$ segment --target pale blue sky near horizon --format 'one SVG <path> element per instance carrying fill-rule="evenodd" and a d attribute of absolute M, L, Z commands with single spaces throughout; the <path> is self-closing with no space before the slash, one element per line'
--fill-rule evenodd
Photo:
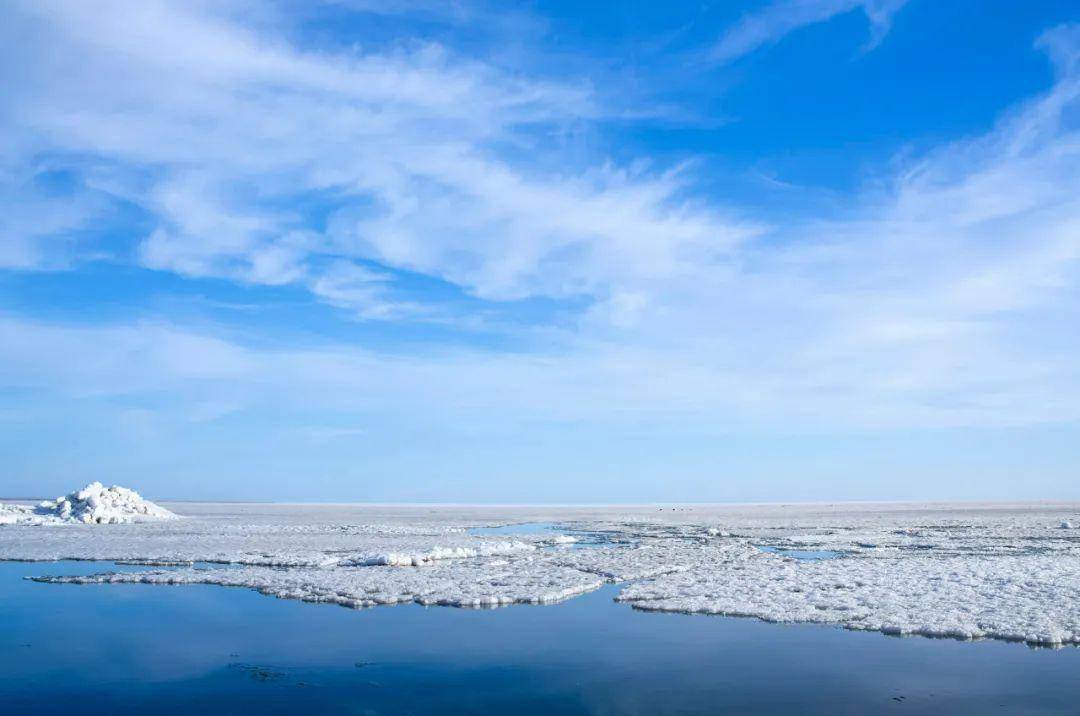
<path fill-rule="evenodd" d="M 389 0 L 0 1 L 0 495 L 54 495 L 100 479 L 160 498 L 307 501 L 589 502 L 1080 499 L 1080 11 L 1066 1 L 798 0 L 598 3 Z"/>

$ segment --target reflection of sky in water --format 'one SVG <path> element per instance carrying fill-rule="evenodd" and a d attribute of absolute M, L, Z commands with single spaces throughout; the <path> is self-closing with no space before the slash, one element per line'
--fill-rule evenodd
<path fill-rule="evenodd" d="M 548 522 L 528 522 L 488 527 L 478 527 L 467 530 L 468 534 L 480 537 L 499 537 L 530 536 L 553 537 L 561 535 L 576 537 L 578 541 L 564 546 L 571 548 L 582 548 L 615 546 L 604 533 L 593 532 L 563 528 L 559 524 Z"/>
<path fill-rule="evenodd" d="M 530 522 L 487 527 L 478 527 L 469 529 L 467 533 L 478 536 L 538 535 L 549 536 L 567 534 L 567 531 L 560 529 L 556 524 L 548 522 Z"/>
<path fill-rule="evenodd" d="M 616 586 L 557 605 L 480 611 L 406 605 L 361 611 L 269 598 L 248 590 L 209 586 L 53 585 L 21 581 L 23 575 L 98 572 L 111 565 L 68 563 L 0 563 L 0 690 L 7 713 L 207 712 L 308 713 L 624 713 L 895 714 L 1072 712 L 1080 696 L 1080 649 L 1032 650 L 1018 644 L 894 638 L 811 625 L 774 625 L 747 619 L 640 613 L 612 601 Z"/>

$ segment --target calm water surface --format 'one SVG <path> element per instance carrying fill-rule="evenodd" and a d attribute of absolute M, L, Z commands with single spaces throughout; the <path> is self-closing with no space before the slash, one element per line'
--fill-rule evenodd
<path fill-rule="evenodd" d="M 568 548 L 573 549 L 618 546 L 610 541 L 608 535 L 604 533 L 564 528 L 556 523 L 546 522 L 526 522 L 490 527 L 475 527 L 467 530 L 469 535 L 484 537 L 500 537 L 539 536 L 552 537 L 561 535 L 575 537 L 578 541 L 570 545 L 564 545 L 557 548 L 561 549 Z"/>
<path fill-rule="evenodd" d="M 614 587 L 557 605 L 480 611 L 406 605 L 361 611 L 275 599 L 246 590 L 208 586 L 54 585 L 24 581 L 24 575 L 87 573 L 115 567 L 102 563 L 0 563 L 0 702 L 4 713 L 191 713 L 474 714 L 1074 714 L 1080 712 L 1080 649 L 1033 650 L 1019 644 L 895 638 L 810 625 L 773 625 L 745 619 L 641 613 L 612 602 Z"/>

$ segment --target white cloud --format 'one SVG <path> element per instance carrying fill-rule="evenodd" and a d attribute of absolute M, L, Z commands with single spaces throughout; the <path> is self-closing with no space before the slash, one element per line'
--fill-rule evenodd
<path fill-rule="evenodd" d="M 748 54 L 760 48 L 777 42 L 787 35 L 803 27 L 824 22 L 836 16 L 857 10 L 863 11 L 870 25 L 870 36 L 866 48 L 874 48 L 884 37 L 890 28 L 893 15 L 905 5 L 908 0 L 777 0 L 763 9 L 747 14 L 734 26 L 723 34 L 710 53 L 716 62 L 728 62 Z"/>
<path fill-rule="evenodd" d="M 680 174 L 624 170 L 606 166 L 554 175 L 513 158 L 543 147 L 559 126 L 588 119 L 598 112 L 586 84 L 561 84 L 513 75 L 431 45 L 402 47 L 381 52 L 316 53 L 295 48 L 278 37 L 256 35 L 203 5 L 154 1 L 143 3 L 15 3 L 6 62 L 27 68 L 26 78 L 8 95 L 24 145 L 67 154 L 90 176 L 107 164 L 110 176 L 97 186 L 146 210 L 157 224 L 138 252 L 146 266 L 193 276 L 219 276 L 255 283 L 299 283 L 324 289 L 334 277 L 321 277 L 309 258 L 370 259 L 448 279 L 483 297 L 496 298 L 610 291 L 612 281 L 665 271 L 727 248 L 750 231 L 711 208 L 686 204 Z M 288 207 L 305 200 L 338 208 L 333 237 L 309 233 L 301 243 L 294 239 L 311 221 Z M 369 316 L 387 315 L 387 297 L 372 289 Z M 35 36 L 33 43 L 18 40 L 17 35 Z"/>
<path fill-rule="evenodd" d="M 743 218 L 717 200 L 691 199 L 691 170 L 615 166 L 596 156 L 551 172 L 528 160 L 558 127 L 603 116 L 587 88 L 516 76 L 431 46 L 320 55 L 241 28 L 212 5 L 145 3 L 14 4 L 4 38 L 4 61 L 28 71 L 4 96 L 14 121 L 8 164 L 18 168 L 45 149 L 85 176 L 88 188 L 140 206 L 155 225 L 139 244 L 139 261 L 161 270 L 254 283 L 302 285 L 322 300 L 366 318 L 439 317 L 439 307 L 420 305 L 394 292 L 397 270 L 439 278 L 487 300 L 586 296 L 588 306 L 568 330 L 540 329 L 531 353 L 446 350 L 433 345 L 412 359 L 341 346 L 270 350 L 179 325 L 150 323 L 77 328 L 9 318 L 0 325 L 0 360 L 8 386 L 103 401 L 118 395 L 165 401 L 180 416 L 217 415 L 199 406 L 227 405 L 226 414 L 281 401 L 287 414 L 315 409 L 498 424 L 514 420 L 885 426 L 1037 423 L 1080 420 L 1080 379 L 1075 368 L 1080 206 L 1076 28 L 1060 28 L 1040 40 L 1055 59 L 1058 75 L 1052 90 L 1013 111 L 990 133 L 906 161 L 874 191 L 855 198 L 852 214 L 777 226 Z M 899 3 L 807 3 L 777 5 L 731 30 L 724 55 L 742 54 L 804 25 L 859 6 L 882 28 Z M 303 212 L 314 203 L 327 228 Z"/>

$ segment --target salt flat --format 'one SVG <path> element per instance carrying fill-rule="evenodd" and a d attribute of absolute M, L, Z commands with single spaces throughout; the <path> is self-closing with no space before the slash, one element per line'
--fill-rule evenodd
<path fill-rule="evenodd" d="M 132 572 L 50 577 L 44 565 L 40 580 L 67 583 L 209 584 L 252 588 L 276 597 L 363 607 L 406 602 L 471 607 L 558 602 L 612 583 L 623 585 L 617 599 L 638 609 L 747 616 L 780 622 L 816 622 L 895 634 L 1014 640 L 1043 645 L 1080 644 L 1080 526 L 1080 504 L 843 504 L 632 506 L 526 506 L 325 505 L 162 503 L 177 518 L 121 524 L 9 524 L 0 526 L 0 559 L 42 561 L 69 559 L 131 562 L 146 568 Z M 500 534 L 473 534 L 474 527 L 547 523 L 554 529 L 503 529 Z M 799 559 L 787 554 L 830 556 L 826 559 Z"/>

